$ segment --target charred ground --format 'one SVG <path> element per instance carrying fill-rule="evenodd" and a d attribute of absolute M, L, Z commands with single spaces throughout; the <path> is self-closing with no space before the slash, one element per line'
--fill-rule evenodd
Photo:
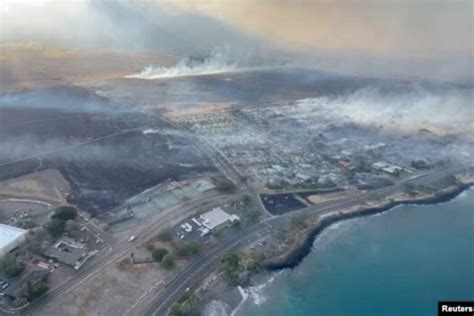
<path fill-rule="evenodd" d="M 169 178 L 178 179 L 186 178 L 201 174 L 211 174 L 217 172 L 214 168 L 188 138 L 159 118 L 147 115 L 131 107 L 113 103 L 83 88 L 62 86 L 10 95 L 2 96 L 0 111 L 0 136 L 2 140 L 0 154 L 0 181 L 37 171 L 52 168 L 58 168 L 70 182 L 73 190 L 68 199 L 70 203 L 76 204 L 96 215 L 117 205 L 125 199 Z"/>

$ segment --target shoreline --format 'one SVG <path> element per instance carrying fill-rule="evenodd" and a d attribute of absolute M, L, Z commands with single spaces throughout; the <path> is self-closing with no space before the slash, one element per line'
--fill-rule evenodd
<path fill-rule="evenodd" d="M 401 205 L 430 205 L 448 202 L 458 196 L 465 191 L 474 186 L 474 183 L 465 183 L 449 189 L 449 192 L 442 192 L 441 194 L 419 199 L 415 199 L 389 202 L 387 204 L 377 207 L 371 207 L 347 213 L 342 213 L 338 212 L 321 220 L 306 236 L 303 242 L 281 260 L 272 262 L 265 264 L 264 269 L 265 271 L 274 272 L 286 269 L 293 269 L 297 267 L 311 251 L 315 240 L 325 229 L 334 224 L 345 221 L 383 213 Z"/>
<path fill-rule="evenodd" d="M 253 299 L 257 294 L 254 289 L 264 288 L 265 286 L 273 281 L 272 275 L 288 269 L 292 270 L 298 266 L 311 252 L 316 238 L 328 228 L 335 224 L 355 219 L 384 213 L 400 205 L 431 205 L 448 202 L 454 199 L 467 190 L 474 186 L 474 181 L 470 181 L 463 183 L 440 190 L 436 193 L 428 196 L 396 201 L 387 201 L 379 206 L 372 207 L 368 207 L 348 212 L 335 212 L 323 218 L 312 228 L 309 231 L 293 249 L 282 257 L 269 262 L 263 265 L 262 270 L 251 276 L 251 280 L 249 286 L 240 286 L 238 287 L 226 285 L 214 296 L 212 300 L 225 303 L 232 311 L 226 315 L 235 316 L 246 300 Z M 236 296 L 240 296 L 240 301 Z M 209 303 L 209 298 L 205 304 Z"/>

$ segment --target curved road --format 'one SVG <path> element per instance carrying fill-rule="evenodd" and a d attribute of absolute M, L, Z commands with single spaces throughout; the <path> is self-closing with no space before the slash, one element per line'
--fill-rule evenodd
<path fill-rule="evenodd" d="M 335 212 L 345 208 L 348 208 L 359 205 L 364 201 L 380 197 L 400 191 L 403 184 L 422 184 L 439 179 L 451 173 L 466 169 L 472 169 L 472 165 L 468 167 L 458 167 L 447 170 L 425 174 L 418 175 L 401 181 L 395 185 L 368 192 L 355 196 L 348 197 L 335 201 L 330 201 L 279 216 L 268 218 L 261 222 L 243 230 L 233 237 L 222 242 L 206 254 L 193 262 L 189 266 L 179 273 L 151 303 L 142 310 L 142 314 L 147 316 L 152 315 L 161 316 L 166 315 L 172 303 L 179 299 L 186 290 L 196 284 L 213 271 L 218 268 L 221 259 L 227 253 L 244 247 L 265 236 L 269 235 L 297 214 L 323 215 Z"/>

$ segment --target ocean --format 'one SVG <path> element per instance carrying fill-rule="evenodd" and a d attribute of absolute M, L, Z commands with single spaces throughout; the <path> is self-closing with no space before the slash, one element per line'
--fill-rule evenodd
<path fill-rule="evenodd" d="M 383 214 L 351 220 L 333 225 L 316 238 L 312 251 L 297 268 L 277 273 L 265 284 L 246 290 L 247 298 L 235 312 L 234 316 L 243 316 L 354 315 L 372 316 L 391 315 L 437 315 L 437 301 L 442 300 L 474 300 L 474 190 L 470 189 L 451 201 L 434 205 L 407 205 L 399 206 Z"/>

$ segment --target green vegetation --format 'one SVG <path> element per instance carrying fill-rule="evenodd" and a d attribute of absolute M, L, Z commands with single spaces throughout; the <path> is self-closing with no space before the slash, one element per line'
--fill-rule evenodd
<path fill-rule="evenodd" d="M 254 209 L 254 210 L 249 211 L 248 215 L 248 219 L 250 223 L 257 223 L 259 220 L 261 216 L 261 213 L 257 210 Z"/>
<path fill-rule="evenodd" d="M 162 259 L 161 261 L 161 265 L 166 269 L 173 269 L 175 266 L 175 262 L 173 258 L 170 254 L 166 254 Z"/>
<path fill-rule="evenodd" d="M 223 268 L 225 275 L 226 278 L 230 284 L 236 284 L 239 278 L 239 274 L 241 257 L 239 253 L 229 253 L 224 257 L 223 262 Z"/>
<path fill-rule="evenodd" d="M 15 257 L 11 255 L 5 255 L 0 262 L 0 271 L 7 277 L 15 277 L 19 275 L 24 270 L 24 266 L 23 263 L 17 261 Z"/>
<path fill-rule="evenodd" d="M 74 207 L 70 206 L 61 206 L 57 208 L 56 208 L 53 215 L 52 216 L 53 219 L 59 219 L 64 221 L 71 220 L 75 219 L 78 215 L 77 211 Z"/>
<path fill-rule="evenodd" d="M 243 202 L 245 206 L 250 206 L 252 202 L 252 199 L 250 195 L 245 195 L 243 198 L 242 202 Z"/>
<path fill-rule="evenodd" d="M 27 294 L 26 294 L 29 301 L 31 301 L 41 296 L 48 291 L 49 288 L 47 283 L 45 282 L 40 282 L 34 285 L 32 285 L 29 281 L 27 284 Z"/>
<path fill-rule="evenodd" d="M 48 223 L 46 225 L 46 229 L 52 237 L 57 237 L 61 235 L 65 232 L 65 226 L 66 222 L 64 220 L 57 218 L 52 218 L 52 220 Z"/>
<path fill-rule="evenodd" d="M 189 241 L 191 242 L 186 242 L 177 246 L 174 252 L 177 257 L 184 258 L 189 258 L 195 256 L 199 254 L 201 250 L 201 248 L 200 244 L 194 241 Z"/>
<path fill-rule="evenodd" d="M 69 206 L 61 206 L 56 208 L 51 218 L 50 222 L 45 225 L 45 228 L 51 236 L 55 238 L 61 236 L 65 231 L 70 232 L 74 229 L 74 224 L 73 220 L 77 217 L 78 214 L 76 208 Z"/>
<path fill-rule="evenodd" d="M 185 294 L 182 298 L 171 306 L 170 313 L 171 316 L 198 316 L 200 315 L 199 308 L 199 300 L 197 296 L 193 293 L 188 293 L 190 294 Z"/>
<path fill-rule="evenodd" d="M 167 254 L 169 253 L 167 249 L 163 248 L 157 248 L 159 249 L 154 249 L 152 252 L 152 257 L 155 261 L 162 262 L 162 261 Z"/>

